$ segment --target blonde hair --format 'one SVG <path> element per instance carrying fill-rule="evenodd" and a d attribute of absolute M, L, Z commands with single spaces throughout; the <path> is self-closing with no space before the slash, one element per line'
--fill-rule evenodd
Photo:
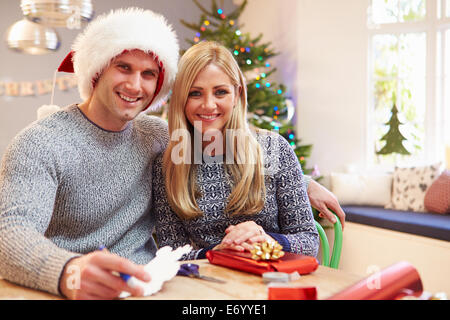
<path fill-rule="evenodd" d="M 215 42 L 207 41 L 192 46 L 181 58 L 178 65 L 178 73 L 175 80 L 168 114 L 169 132 L 171 139 L 164 155 L 163 166 L 165 173 L 165 185 L 169 204 L 179 217 L 188 219 L 200 216 L 202 213 L 198 206 L 196 199 L 200 196 L 196 182 L 197 166 L 194 162 L 194 145 L 191 140 L 194 135 L 194 128 L 187 119 L 185 113 L 185 107 L 190 89 L 196 77 L 207 65 L 214 64 L 227 74 L 239 98 L 233 109 L 230 120 L 226 124 L 224 130 L 225 136 L 228 129 L 245 131 L 247 142 L 243 145 L 233 140 L 237 137 L 233 135 L 232 151 L 227 142 L 227 153 L 232 152 L 233 159 L 227 159 L 225 167 L 232 177 L 233 188 L 224 211 L 231 214 L 253 214 L 259 212 L 264 207 L 265 189 L 263 171 L 264 166 L 261 147 L 251 133 L 247 121 L 247 93 L 245 79 L 236 61 L 230 52 L 223 46 Z M 179 163 L 174 162 L 172 156 L 173 151 L 184 159 Z M 176 137 L 182 140 L 172 141 Z"/>

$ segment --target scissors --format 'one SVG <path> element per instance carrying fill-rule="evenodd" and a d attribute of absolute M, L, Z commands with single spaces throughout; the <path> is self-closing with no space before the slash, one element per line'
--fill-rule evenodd
<path fill-rule="evenodd" d="M 211 277 L 200 275 L 199 270 L 199 265 L 195 264 L 188 263 L 186 264 L 181 264 L 178 272 L 177 275 L 183 276 L 200 279 L 219 283 L 225 283 L 225 281 L 220 279 L 218 279 Z"/>

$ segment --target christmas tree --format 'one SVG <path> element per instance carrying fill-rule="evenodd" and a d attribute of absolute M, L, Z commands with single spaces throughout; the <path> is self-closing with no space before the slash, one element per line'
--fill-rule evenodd
<path fill-rule="evenodd" d="M 399 126 L 403 124 L 398 120 L 398 110 L 396 106 L 396 98 L 394 93 L 392 100 L 393 100 L 393 106 L 391 110 L 391 116 L 390 120 L 385 124 L 389 126 L 388 132 L 379 140 L 383 141 L 387 141 L 384 147 L 375 154 L 381 155 L 385 155 L 393 153 L 396 153 L 404 155 L 410 155 L 410 153 L 403 145 L 402 141 L 407 140 L 402 134 L 399 129 Z"/>
<path fill-rule="evenodd" d="M 262 34 L 252 38 L 249 33 L 245 33 L 240 30 L 238 19 L 247 4 L 246 0 L 231 13 L 225 13 L 217 4 L 216 0 L 211 0 L 211 6 L 209 10 L 202 6 L 197 0 L 192 0 L 202 12 L 199 22 L 191 23 L 181 20 L 181 24 L 195 31 L 195 38 L 185 40 L 192 45 L 204 40 L 210 40 L 218 42 L 230 49 L 244 74 L 247 81 L 249 122 L 253 125 L 268 130 L 275 130 L 287 140 L 294 149 L 304 172 L 308 175 L 312 170 L 306 166 L 306 159 L 310 156 L 312 145 L 301 145 L 295 134 L 295 129 L 291 122 L 295 109 L 292 103 L 286 96 L 286 87 L 282 84 L 278 84 L 270 81 L 269 76 L 276 71 L 267 60 L 278 54 L 270 47 L 270 43 L 260 43 Z"/>

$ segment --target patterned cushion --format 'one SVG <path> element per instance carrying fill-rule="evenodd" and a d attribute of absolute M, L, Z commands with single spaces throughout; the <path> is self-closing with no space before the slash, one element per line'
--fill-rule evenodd
<path fill-rule="evenodd" d="M 396 167 L 393 176 L 393 185 L 391 203 L 385 207 L 388 209 L 403 210 L 411 211 L 425 212 L 424 199 L 427 190 L 440 174 L 441 163 L 435 165 L 420 167 L 402 168 Z"/>
<path fill-rule="evenodd" d="M 425 197 L 424 202 L 425 208 L 429 211 L 443 214 L 450 213 L 450 170 L 445 170 L 432 184 L 427 191 Z"/>

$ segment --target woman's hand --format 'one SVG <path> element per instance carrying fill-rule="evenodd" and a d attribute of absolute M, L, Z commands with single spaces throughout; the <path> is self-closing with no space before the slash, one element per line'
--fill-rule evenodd
<path fill-rule="evenodd" d="M 247 221 L 234 225 L 230 225 L 225 231 L 226 234 L 221 243 L 214 248 L 215 250 L 220 249 L 230 249 L 240 251 L 250 251 L 253 247 L 254 243 L 269 241 L 274 241 L 274 239 L 267 234 L 262 227 L 257 224 L 253 221 Z"/>

